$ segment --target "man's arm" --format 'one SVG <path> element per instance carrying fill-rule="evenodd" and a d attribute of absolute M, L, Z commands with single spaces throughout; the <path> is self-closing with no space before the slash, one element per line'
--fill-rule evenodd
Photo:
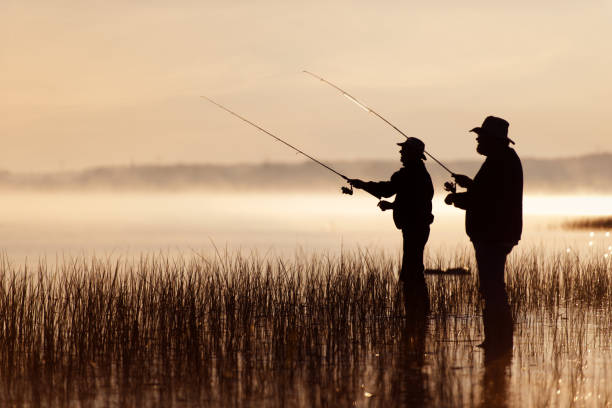
<path fill-rule="evenodd" d="M 380 199 L 380 198 L 385 197 L 390 197 L 396 193 L 395 189 L 390 181 L 371 182 L 365 182 L 359 179 L 349 179 L 348 182 L 354 187 L 365 191 Z"/>
<path fill-rule="evenodd" d="M 448 205 L 453 205 L 458 208 L 465 210 L 468 208 L 471 198 L 470 189 L 474 186 L 474 181 L 466 175 L 458 174 L 453 174 L 452 176 L 455 180 L 455 181 L 459 186 L 468 189 L 464 192 L 456 193 L 454 187 L 446 190 L 452 192 L 445 197 L 445 203 Z"/>
<path fill-rule="evenodd" d="M 455 180 L 457 184 L 461 187 L 468 189 L 472 186 L 473 182 L 473 180 L 467 176 L 466 175 L 458 174 L 453 174 L 452 176 Z"/>

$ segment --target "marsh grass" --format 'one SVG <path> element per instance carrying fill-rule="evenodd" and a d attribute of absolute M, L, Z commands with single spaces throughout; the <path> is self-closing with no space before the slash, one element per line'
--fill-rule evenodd
<path fill-rule="evenodd" d="M 571 405 L 590 394 L 612 401 L 610 355 L 612 272 L 608 260 L 571 254 L 547 255 L 535 248 L 512 255 L 508 263 L 508 288 L 516 324 L 513 364 L 484 365 L 482 353 L 473 347 L 482 340 L 480 303 L 476 275 L 428 276 L 432 312 L 425 323 L 404 306 L 396 282 L 398 258 L 367 251 L 270 259 L 233 253 L 219 253 L 214 257 L 144 256 L 135 260 L 72 258 L 51 267 L 43 261 L 34 269 L 15 267 L 4 260 L 0 266 L 0 404 L 15 406 L 369 406 L 472 406 L 490 403 L 494 397 L 513 406 Z M 475 270 L 469 249 L 429 258 L 427 267 L 467 266 Z"/>

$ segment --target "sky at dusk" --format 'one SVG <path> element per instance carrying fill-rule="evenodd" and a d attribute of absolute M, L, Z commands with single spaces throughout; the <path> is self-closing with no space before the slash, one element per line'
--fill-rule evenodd
<path fill-rule="evenodd" d="M 426 5 L 408 1 L 173 1 L 2 1 L 0 5 L 0 133 L 4 141 L 0 154 L 0 168 L 13 171 L 50 171 L 104 165 L 192 163 L 224 163 L 303 160 L 288 149 L 199 97 L 206 94 L 322 160 L 398 159 L 396 142 L 403 138 L 379 120 L 356 107 L 332 89 L 300 72 L 307 68 L 347 90 L 409 134 L 423 139 L 429 152 L 444 160 L 476 157 L 474 137 L 467 132 L 491 113 L 510 121 L 510 134 L 521 157 L 552 157 L 611 151 L 612 131 L 612 1 L 520 1 L 499 3 L 480 1 L 442 1 Z"/>

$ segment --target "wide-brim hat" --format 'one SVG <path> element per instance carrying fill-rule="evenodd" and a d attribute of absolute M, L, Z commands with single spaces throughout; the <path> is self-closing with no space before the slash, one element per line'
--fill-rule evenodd
<path fill-rule="evenodd" d="M 409 137 L 404 141 L 396 144 L 404 148 L 408 148 L 418 153 L 420 153 L 421 157 L 421 159 L 426 160 L 426 157 L 424 153 L 425 145 L 420 139 L 413 137 Z"/>
<path fill-rule="evenodd" d="M 501 118 L 493 116 L 487 116 L 480 127 L 476 127 L 470 130 L 470 132 L 473 132 L 479 135 L 492 137 L 505 140 L 515 145 L 515 142 L 508 138 L 508 131 L 509 123 L 505 120 Z"/>

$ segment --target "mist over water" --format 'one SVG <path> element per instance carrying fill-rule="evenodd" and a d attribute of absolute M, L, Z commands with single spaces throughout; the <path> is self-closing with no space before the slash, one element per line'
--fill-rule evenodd
<path fill-rule="evenodd" d="M 57 257 L 95 254 L 99 256 L 137 256 L 143 253 L 160 252 L 190 256 L 194 253 L 209 254 L 217 250 L 255 251 L 260 254 L 293 255 L 297 251 L 334 253 L 356 249 L 382 250 L 399 256 L 401 235 L 392 223 L 391 212 L 382 213 L 376 206 L 377 199 L 359 192 L 352 196 L 323 193 L 226 193 L 218 194 L 199 192 L 160 193 L 60 192 L 21 192 L 5 193 L 0 218 L 0 244 L 9 259 L 19 264 L 27 260 L 33 262 L 44 256 L 51 262 Z M 590 237 L 590 231 L 568 231 L 560 228 L 561 222 L 578 217 L 608 215 L 612 209 L 612 196 L 565 195 L 561 196 L 527 196 L 524 201 L 524 234 L 518 248 L 541 246 L 551 249 L 591 250 L 610 241 L 605 231 L 597 231 Z M 428 246 L 429 253 L 434 254 L 471 246 L 464 232 L 464 212 L 445 205 L 441 195 L 434 199 L 434 221 Z"/>

